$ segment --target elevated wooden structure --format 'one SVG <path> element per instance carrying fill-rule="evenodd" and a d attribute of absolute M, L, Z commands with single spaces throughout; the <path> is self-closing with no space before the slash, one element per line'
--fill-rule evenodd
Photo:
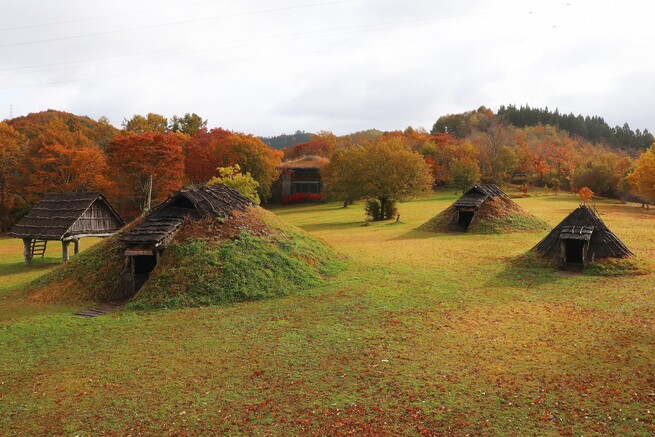
<path fill-rule="evenodd" d="M 10 236 L 23 239 L 25 264 L 29 264 L 35 256 L 44 256 L 48 241 L 62 241 L 62 262 L 67 262 L 69 255 L 69 243 L 74 242 L 74 254 L 79 253 L 79 240 L 84 237 L 108 237 L 123 227 L 125 223 L 118 213 L 101 193 L 95 192 L 73 192 L 71 193 L 46 193 L 43 198 L 28 214 L 15 224 L 9 234 Z"/>
<path fill-rule="evenodd" d="M 322 193 L 323 188 L 323 184 L 321 176 L 321 169 L 331 161 L 323 156 L 310 155 L 291 161 L 287 161 L 282 163 L 277 167 L 280 172 L 280 176 L 274 183 L 272 187 L 273 198 L 281 201 L 283 197 L 299 193 L 312 194 Z"/>

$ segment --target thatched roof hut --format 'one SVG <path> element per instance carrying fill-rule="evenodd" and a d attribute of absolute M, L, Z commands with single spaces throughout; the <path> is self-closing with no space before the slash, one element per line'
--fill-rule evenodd
<path fill-rule="evenodd" d="M 575 264 L 583 266 L 602 258 L 625 258 L 634 255 L 625 245 L 605 224 L 593 209 L 585 205 L 581 205 L 563 220 L 542 240 L 532 249 L 544 257 L 558 260 L 562 268 Z"/>
<path fill-rule="evenodd" d="M 23 239 L 25 262 L 29 263 L 35 255 L 44 255 L 48 241 L 57 240 L 62 241 L 64 263 L 68 258 L 68 245 L 72 240 L 77 254 L 79 250 L 79 240 L 84 237 L 108 237 L 124 226 L 124 221 L 103 195 L 97 192 L 72 192 L 70 193 L 46 193 L 43 198 L 28 214 L 15 224 L 9 234 L 10 236 Z"/>
<path fill-rule="evenodd" d="M 130 274 L 126 279 L 135 292 L 147 279 L 149 274 L 155 267 L 161 254 L 185 223 L 206 218 L 216 218 L 227 219 L 233 215 L 235 211 L 244 211 L 248 208 L 254 206 L 253 202 L 235 190 L 222 185 L 210 185 L 193 187 L 179 191 L 151 210 L 141 222 L 121 236 L 120 240 L 126 247 L 126 266 L 129 266 Z"/>
<path fill-rule="evenodd" d="M 520 230 L 545 229 L 545 222 L 535 217 L 517 204 L 497 186 L 492 184 L 478 184 L 469 189 L 455 202 L 448 208 L 421 226 L 421 230 L 441 232 L 462 232 L 473 231 L 485 233 L 500 232 L 510 232 Z"/>
<path fill-rule="evenodd" d="M 185 221 L 192 221 L 204 218 L 229 218 L 235 210 L 244 211 L 249 207 L 254 205 L 252 201 L 234 190 L 223 185 L 211 185 L 194 187 L 182 190 L 173 195 L 150 211 L 143 221 L 121 237 L 121 241 L 127 245 L 128 251 L 137 246 L 147 250 L 154 255 L 154 251 L 163 249 L 172 239 L 177 231 Z"/>

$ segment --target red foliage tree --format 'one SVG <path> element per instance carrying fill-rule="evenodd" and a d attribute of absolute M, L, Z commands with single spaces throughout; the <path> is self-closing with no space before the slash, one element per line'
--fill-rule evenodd
<path fill-rule="evenodd" d="M 107 148 L 108 159 L 113 172 L 113 177 L 117 187 L 119 199 L 118 204 L 121 209 L 128 212 L 134 209 L 145 210 L 147 205 L 148 193 L 151 189 L 153 203 L 164 200 L 167 196 L 181 188 L 183 184 L 184 164 L 183 145 L 185 135 L 170 133 L 166 134 L 149 132 L 141 134 L 120 136 L 114 138 Z M 149 186 L 152 177 L 152 187 Z"/>
<path fill-rule="evenodd" d="M 79 131 L 71 131 L 67 125 L 56 119 L 49 123 L 42 132 L 30 141 L 22 161 L 20 178 L 22 187 L 22 192 L 27 201 L 35 201 L 44 193 L 50 191 L 68 192 L 73 191 L 100 191 L 110 196 L 113 192 L 113 185 L 107 176 L 109 169 L 105 156 L 99 146 L 85 136 Z"/>
<path fill-rule="evenodd" d="M 323 131 L 318 134 L 312 136 L 308 142 L 296 145 L 292 147 L 285 149 L 284 154 L 284 160 L 290 160 L 297 159 L 305 156 L 314 155 L 327 157 L 331 157 L 334 151 L 337 147 L 338 138 L 330 132 Z"/>
<path fill-rule="evenodd" d="M 203 183 L 209 181 L 212 177 L 217 176 L 217 168 L 233 165 L 232 163 L 226 163 L 227 147 L 226 139 L 232 136 L 232 132 L 219 128 L 208 130 L 202 129 L 187 142 L 185 161 L 185 175 L 188 180 L 193 183 Z"/>
<path fill-rule="evenodd" d="M 185 174 L 189 181 L 195 183 L 205 183 L 217 174 L 217 168 L 238 165 L 245 172 L 249 172 L 259 184 L 259 194 L 263 201 L 270 196 L 270 186 L 278 175 L 277 167 L 281 160 L 282 152 L 271 149 L 255 136 L 227 131 L 223 129 L 214 129 L 210 131 L 202 131 L 191 138 L 188 144 L 185 160 Z"/>

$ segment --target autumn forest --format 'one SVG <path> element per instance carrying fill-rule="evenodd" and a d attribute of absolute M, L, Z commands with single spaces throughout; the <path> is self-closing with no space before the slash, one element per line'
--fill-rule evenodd
<path fill-rule="evenodd" d="M 270 187 L 278 176 L 278 165 L 283 161 L 310 155 L 332 158 L 336 152 L 391 140 L 421 157 L 430 170 L 434 186 L 450 186 L 461 190 L 479 181 L 516 184 L 527 190 L 577 190 L 586 186 L 599 196 L 640 201 L 645 204 L 655 201 L 653 136 L 647 131 L 633 131 L 627 126 L 611 128 L 599 117 L 564 115 L 555 110 L 509 106 L 495 112 L 484 107 L 469 112 L 440 116 L 430 131 L 409 127 L 404 130 L 388 132 L 373 130 L 338 136 L 326 131 L 313 134 L 299 131 L 294 135 L 260 138 L 250 134 L 208 127 L 208 121 L 196 114 L 167 117 L 152 113 L 125 119 L 120 130 L 103 117 L 98 120 L 52 110 L 0 122 L 0 225 L 6 230 L 47 191 L 100 191 L 106 194 L 128 218 L 144 211 L 149 194 L 154 202 L 161 201 L 184 185 L 205 182 L 216 176 L 218 167 L 237 165 L 258 182 L 259 197 L 264 201 L 270 198 Z"/>

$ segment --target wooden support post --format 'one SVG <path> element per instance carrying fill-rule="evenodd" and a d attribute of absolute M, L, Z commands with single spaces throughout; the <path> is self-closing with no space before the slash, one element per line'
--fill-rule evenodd
<path fill-rule="evenodd" d="M 24 248 L 24 261 L 26 265 L 30 265 L 32 257 L 31 248 L 31 238 L 23 238 Z"/>
<path fill-rule="evenodd" d="M 68 261 L 68 255 L 69 241 L 62 241 L 62 263 L 64 263 Z"/>
<path fill-rule="evenodd" d="M 76 256 L 79 252 L 80 246 L 80 240 L 78 239 L 74 240 L 73 239 L 74 247 L 74 253 Z"/>

